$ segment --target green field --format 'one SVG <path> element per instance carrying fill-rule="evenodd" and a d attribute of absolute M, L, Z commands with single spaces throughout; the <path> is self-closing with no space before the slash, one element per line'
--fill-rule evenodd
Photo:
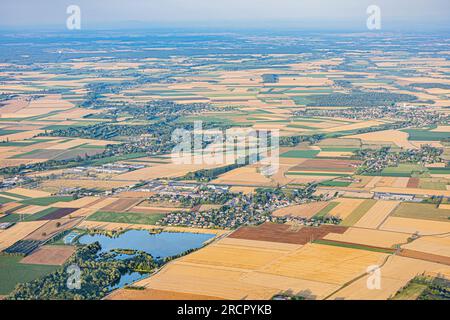
<path fill-rule="evenodd" d="M 21 264 L 20 261 L 23 257 L 16 256 L 12 256 L 0 255 L 0 295 L 6 295 L 10 293 L 15 287 L 18 283 L 22 283 L 31 281 L 48 274 L 53 272 L 58 269 L 58 266 L 37 265 L 27 264 Z"/>
<path fill-rule="evenodd" d="M 441 221 L 446 221 L 450 223 L 450 209 L 441 209 L 437 208 L 435 204 L 411 203 L 401 203 L 391 215 L 395 217 L 399 217 L 419 219 Z"/>
<path fill-rule="evenodd" d="M 25 196 L 24 196 L 13 193 L 8 192 L 4 191 L 6 192 L 0 192 L 0 195 L 4 195 L 13 197 L 18 199 L 25 200 L 30 198 Z"/>
<path fill-rule="evenodd" d="M 419 188 L 426 189 L 443 190 L 447 190 L 447 180 L 443 178 L 420 178 L 419 181 Z"/>
<path fill-rule="evenodd" d="M 14 200 L 8 198 L 2 197 L 0 195 L 0 204 L 6 204 L 4 203 L 14 202 Z"/>
<path fill-rule="evenodd" d="M 422 173 L 427 172 L 427 168 L 421 166 L 416 164 L 399 164 L 399 166 L 395 167 L 389 167 L 385 168 L 382 172 L 377 174 L 373 174 L 373 175 L 381 176 L 398 177 L 410 177 L 415 173 Z M 368 174 L 368 175 L 372 175 L 372 174 Z"/>
<path fill-rule="evenodd" d="M 0 129 L 0 136 L 12 134 L 22 132 L 24 131 L 18 130 L 6 130 Z"/>
<path fill-rule="evenodd" d="M 340 225 L 347 226 L 352 226 L 359 221 L 376 202 L 377 201 L 372 199 L 368 199 L 363 202 L 348 216 L 342 221 Z"/>
<path fill-rule="evenodd" d="M 29 205 L 37 205 L 46 206 L 59 202 L 68 202 L 74 200 L 72 196 L 55 196 L 51 197 L 47 197 L 30 199 L 29 199 L 21 201 L 21 203 Z"/>
<path fill-rule="evenodd" d="M 427 285 L 418 283 L 411 282 L 394 296 L 391 300 L 416 300 L 420 295 L 427 287 Z"/>
<path fill-rule="evenodd" d="M 314 218 L 321 218 L 329 214 L 329 212 L 339 204 L 338 202 L 330 202 L 326 207 L 321 210 L 315 215 L 314 214 Z"/>
<path fill-rule="evenodd" d="M 450 174 L 450 168 L 448 167 L 444 168 L 428 168 L 428 169 L 431 175 L 432 174 Z"/>
<path fill-rule="evenodd" d="M 321 151 L 319 150 L 290 150 L 292 151 L 288 151 L 280 155 L 281 157 L 286 158 L 313 158 Z"/>
<path fill-rule="evenodd" d="M 99 211 L 89 217 L 87 220 L 91 221 L 112 222 L 119 223 L 140 224 L 153 225 L 165 216 L 162 214 L 152 214 L 140 213 L 124 212 L 120 213 L 114 212 L 105 212 Z"/>
<path fill-rule="evenodd" d="M 319 239 L 314 241 L 314 243 L 318 243 L 318 244 L 334 246 L 341 247 L 363 250 L 377 252 L 386 253 L 390 254 L 394 251 L 391 249 L 376 248 L 359 244 L 349 243 L 335 242 L 337 241 L 323 239 Z"/>
<path fill-rule="evenodd" d="M 351 183 L 352 182 L 344 181 L 337 181 L 331 180 L 329 181 L 325 181 L 318 184 L 321 186 L 325 186 L 342 187 L 346 187 L 350 185 Z"/>
<path fill-rule="evenodd" d="M 57 208 L 51 208 L 51 207 L 43 210 L 39 212 L 32 214 L 24 214 L 22 215 L 13 213 L 8 215 L 1 218 L 0 217 L 0 222 L 17 222 L 21 221 L 26 222 L 31 221 L 35 221 L 59 209 Z"/>
<path fill-rule="evenodd" d="M 443 140 L 449 137 L 449 133 L 445 132 L 441 132 L 425 130 L 421 129 L 407 129 L 403 130 L 400 130 L 409 134 L 409 136 L 408 140 L 415 141 L 438 141 Z"/>

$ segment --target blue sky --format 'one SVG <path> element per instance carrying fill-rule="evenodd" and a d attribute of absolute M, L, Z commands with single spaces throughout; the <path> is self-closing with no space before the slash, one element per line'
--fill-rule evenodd
<path fill-rule="evenodd" d="M 81 8 L 83 28 L 142 26 L 152 26 L 235 27 L 300 28 L 363 29 L 367 18 L 366 9 L 369 5 L 375 4 L 381 8 L 383 29 L 425 30 L 449 27 L 450 0 L 0 0 L 0 27 L 49 27 L 64 28 L 67 16 L 66 9 L 69 5 L 77 5 Z"/>

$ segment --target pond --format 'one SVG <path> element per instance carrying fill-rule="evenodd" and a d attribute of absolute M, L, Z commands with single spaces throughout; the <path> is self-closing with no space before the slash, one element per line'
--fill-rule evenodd
<path fill-rule="evenodd" d="M 143 251 L 151 255 L 155 259 L 163 259 L 169 257 L 178 255 L 188 250 L 202 247 L 205 242 L 213 238 L 216 235 L 212 234 L 181 233 L 167 232 L 163 232 L 156 234 L 152 234 L 145 230 L 131 230 L 123 233 L 116 237 L 109 237 L 105 235 L 98 234 L 90 235 L 85 235 L 79 238 L 79 243 L 84 244 L 90 244 L 95 242 L 99 242 L 102 248 L 100 253 L 107 252 L 114 249 L 125 249 Z"/>

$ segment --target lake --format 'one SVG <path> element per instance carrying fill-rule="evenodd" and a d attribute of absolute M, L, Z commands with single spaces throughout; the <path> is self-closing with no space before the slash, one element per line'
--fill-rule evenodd
<path fill-rule="evenodd" d="M 155 259 L 163 259 L 169 257 L 178 255 L 188 250 L 202 247 L 205 242 L 215 237 L 214 234 L 181 233 L 167 232 L 163 232 L 156 234 L 152 234 L 145 230 L 129 230 L 116 237 L 109 237 L 101 234 L 85 235 L 79 238 L 79 243 L 84 244 L 90 244 L 95 242 L 99 242 L 102 248 L 100 253 L 107 252 L 114 249 L 126 249 L 143 251 L 151 255 Z"/>
<path fill-rule="evenodd" d="M 152 234 L 145 230 L 129 230 L 116 237 L 111 237 L 99 234 L 87 235 L 82 236 L 77 240 L 81 244 L 90 244 L 95 242 L 99 242 L 102 248 L 99 253 L 105 253 L 115 249 L 124 249 L 144 251 L 149 254 L 155 259 L 162 259 L 181 254 L 186 251 L 192 249 L 196 249 L 202 247 L 205 242 L 215 237 L 215 234 L 178 233 L 170 232 L 163 232 L 156 234 Z M 148 274 L 136 272 L 130 272 L 122 275 L 118 283 L 114 284 L 109 287 L 110 290 L 118 289 L 144 278 L 148 276 Z M 126 259 L 133 258 L 135 254 L 118 254 L 114 259 Z"/>

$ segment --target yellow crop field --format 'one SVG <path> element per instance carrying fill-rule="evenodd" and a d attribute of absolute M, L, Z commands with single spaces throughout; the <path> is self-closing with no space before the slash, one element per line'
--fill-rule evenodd
<path fill-rule="evenodd" d="M 269 299 L 275 294 L 279 292 L 279 290 L 260 285 L 248 284 L 242 281 L 243 271 L 238 270 L 209 267 L 210 266 L 184 264 L 177 261 L 166 266 L 159 272 L 153 276 L 135 283 L 136 286 L 143 286 L 147 288 L 193 294 L 213 296 L 225 299 Z"/>
<path fill-rule="evenodd" d="M 356 227 L 367 228 L 373 228 L 375 229 L 381 225 L 382 223 L 389 215 L 400 203 L 399 201 L 392 201 L 378 200 L 367 212 L 355 225 Z"/>
<path fill-rule="evenodd" d="M 403 233 L 393 232 L 377 230 L 373 230 L 360 228 L 351 227 L 342 234 L 330 233 L 324 237 L 324 239 L 352 243 L 360 244 L 385 248 L 390 248 L 395 245 L 398 244 L 406 243 L 410 235 Z"/>
<path fill-rule="evenodd" d="M 330 128 L 323 129 L 324 132 L 332 132 L 345 131 L 358 129 L 370 127 L 379 125 L 382 123 L 381 122 L 374 120 L 370 120 L 368 121 L 364 121 L 356 123 L 345 125 L 338 126 Z M 353 136 L 349 136 L 346 138 L 357 138 L 359 137 Z"/>
<path fill-rule="evenodd" d="M 394 182 L 391 186 L 395 188 L 406 188 L 409 181 L 409 178 L 407 177 L 398 177 L 400 178 L 396 178 Z"/>
<path fill-rule="evenodd" d="M 344 219 L 352 213 L 360 204 L 364 202 L 364 199 L 343 198 L 339 198 L 333 201 L 340 203 L 329 212 L 329 215 L 335 216 Z"/>
<path fill-rule="evenodd" d="M 98 197 L 89 196 L 66 202 L 59 202 L 52 204 L 52 207 L 67 208 L 81 208 L 86 207 L 93 203 L 98 201 L 102 199 Z"/>
<path fill-rule="evenodd" d="M 380 227 L 381 230 L 386 230 L 390 231 L 403 232 L 412 234 L 417 232 L 422 235 L 429 235 L 446 233 L 450 232 L 450 222 L 444 222 L 427 220 L 407 218 L 395 217 L 389 217 Z"/>
<path fill-rule="evenodd" d="M 16 242 L 24 238 L 48 222 L 44 220 L 43 221 L 21 222 L 17 223 L 13 226 L 8 229 L 4 230 L 0 233 L 0 250 L 4 250 Z"/>
<path fill-rule="evenodd" d="M 140 169 L 130 172 L 118 175 L 116 178 L 118 180 L 124 180 L 135 181 L 151 179 L 164 178 L 170 178 L 184 176 L 185 174 L 203 169 L 212 168 L 219 165 L 181 164 L 170 163 L 168 164 L 160 164 L 146 168 Z"/>
<path fill-rule="evenodd" d="M 450 235 L 438 235 L 436 236 L 432 236 L 422 237 L 417 239 L 412 242 L 402 246 L 402 248 L 419 251 L 427 253 L 445 256 L 450 257 Z"/>
<path fill-rule="evenodd" d="M 22 188 L 15 188 L 7 191 L 10 193 L 13 193 L 22 196 L 33 198 L 47 197 L 51 195 L 51 193 L 46 192 L 38 190 L 34 190 Z"/>
<path fill-rule="evenodd" d="M 273 211 L 273 215 L 278 217 L 285 216 L 299 216 L 306 217 L 308 218 L 313 216 L 328 205 L 330 203 L 326 202 L 313 202 L 309 203 L 291 206 L 279 209 L 274 212 Z"/>
<path fill-rule="evenodd" d="M 360 139 L 364 142 L 390 142 L 402 148 L 414 149 L 417 148 L 408 141 L 408 134 L 404 132 L 396 130 L 385 130 L 383 131 L 379 131 L 349 136 L 346 138 L 351 138 Z"/>
<path fill-rule="evenodd" d="M 33 214 L 41 211 L 47 208 L 47 207 L 36 205 L 31 205 L 19 209 L 14 212 L 14 213 L 19 214 Z"/>
<path fill-rule="evenodd" d="M 269 249 L 253 247 L 245 247 L 234 245 L 229 245 L 223 244 L 219 243 L 208 246 L 187 256 L 183 259 L 183 263 L 190 263 L 199 264 L 207 266 L 210 265 L 218 267 L 229 267 L 235 269 L 239 269 L 254 270 L 272 262 L 285 254 L 283 251 L 279 251 L 275 249 Z"/>
<path fill-rule="evenodd" d="M 298 278 L 341 285 L 360 275 L 365 273 L 368 266 L 383 262 L 382 261 L 387 255 L 382 253 L 348 248 L 315 244 L 308 244 L 293 253 L 283 257 L 261 270 L 262 272 L 289 277 Z"/>
<path fill-rule="evenodd" d="M 395 294 L 400 289 L 406 285 L 412 278 L 425 272 L 432 272 L 444 269 L 450 270 L 450 268 L 444 265 L 420 260 L 396 256 L 391 256 L 386 263 L 380 270 L 381 279 L 380 283 L 381 289 L 369 289 L 367 285 L 368 280 L 368 276 L 366 276 L 345 287 L 329 297 L 330 300 L 339 299 L 351 299 L 374 300 L 384 300 L 389 298 Z"/>
<path fill-rule="evenodd" d="M 224 183 L 250 185 L 255 185 L 259 184 L 263 185 L 267 185 L 271 184 L 271 180 L 267 178 L 263 175 L 261 173 L 257 172 L 257 168 L 253 167 L 242 167 L 230 171 L 218 177 L 217 179 L 213 180 L 213 183 Z"/>

